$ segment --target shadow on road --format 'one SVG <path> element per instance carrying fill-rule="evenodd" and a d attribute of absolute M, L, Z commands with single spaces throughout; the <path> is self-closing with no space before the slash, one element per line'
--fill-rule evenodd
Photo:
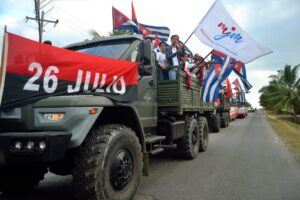
<path fill-rule="evenodd" d="M 53 174 L 47 173 L 45 179 L 41 182 L 40 182 L 39 186 L 25 193 L 21 193 L 5 194 L 0 193 L 0 200 L 75 200 L 71 186 L 72 178 L 71 176 L 57 176 Z M 152 169 L 159 168 L 162 164 L 166 163 L 171 164 L 175 162 L 180 162 L 181 158 L 176 154 L 176 151 L 172 150 L 167 150 L 167 151 L 155 156 L 150 156 L 150 171 Z M 134 200 L 155 200 L 155 198 L 151 196 L 142 194 L 137 194 L 134 198 Z M 151 177 L 151 171 L 150 174 Z"/>
<path fill-rule="evenodd" d="M 72 178 L 69 176 L 66 177 L 58 176 L 51 174 L 47 174 L 45 179 L 40 184 L 40 186 L 35 188 L 30 191 L 16 194 L 17 193 L 11 194 L 4 194 L 0 195 L 0 200 L 63 200 L 74 200 L 74 196 L 72 195 L 71 184 Z"/>

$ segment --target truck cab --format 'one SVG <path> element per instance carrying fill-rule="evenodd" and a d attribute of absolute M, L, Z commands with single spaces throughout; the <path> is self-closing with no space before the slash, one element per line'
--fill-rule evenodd
<path fill-rule="evenodd" d="M 194 159 L 199 151 L 206 151 L 208 144 L 208 138 L 209 124 L 216 111 L 212 103 L 204 103 L 200 101 L 201 90 L 199 81 L 191 77 L 192 87 L 187 89 L 187 76 L 182 72 L 178 71 L 177 80 L 158 81 L 156 57 L 152 45 L 149 40 L 143 40 L 141 36 L 135 35 L 123 35 L 82 42 L 70 45 L 64 48 L 73 51 L 116 59 L 138 62 L 138 100 L 126 103 L 118 102 L 104 96 L 94 96 L 87 92 L 74 95 L 49 97 L 21 107 L 8 110 L 1 110 L 0 117 L 0 190 L 4 192 L 19 188 L 29 188 L 39 183 L 48 171 L 60 175 L 73 174 L 73 184 L 78 199 L 120 199 L 131 199 L 135 192 L 142 174 L 148 175 L 148 155 L 160 153 L 167 148 L 175 149 L 183 159 Z"/>

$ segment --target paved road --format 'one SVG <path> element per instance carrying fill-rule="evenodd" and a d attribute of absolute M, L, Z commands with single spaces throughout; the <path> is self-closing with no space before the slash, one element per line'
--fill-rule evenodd
<path fill-rule="evenodd" d="M 300 164 L 277 136 L 261 114 L 251 114 L 245 119 L 238 119 L 231 123 L 229 128 L 222 129 L 221 133 L 210 135 L 210 144 L 207 152 L 199 154 L 196 160 L 188 161 L 179 160 L 171 151 L 151 158 L 150 163 L 150 176 L 143 178 L 137 193 L 135 200 L 151 200 L 155 199 L 164 200 L 254 200 L 300 200 Z M 73 199 L 70 187 L 71 177 L 59 177 L 51 174 L 47 174 L 47 178 L 41 183 L 39 187 L 29 194 L 6 198 L 0 195 L 1 199 L 20 199 L 41 200 L 60 199 L 69 200 Z"/>

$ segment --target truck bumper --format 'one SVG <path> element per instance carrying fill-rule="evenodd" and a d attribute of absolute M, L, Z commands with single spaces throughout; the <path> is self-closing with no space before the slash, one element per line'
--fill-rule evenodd
<path fill-rule="evenodd" d="M 66 132 L 10 132 L 8 133 L 0 133 L 0 165 L 31 164 L 44 163 L 59 160 L 64 158 L 71 136 L 71 134 Z"/>

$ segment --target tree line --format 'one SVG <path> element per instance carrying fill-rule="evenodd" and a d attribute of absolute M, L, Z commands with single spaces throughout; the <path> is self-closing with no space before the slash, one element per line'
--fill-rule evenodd
<path fill-rule="evenodd" d="M 268 85 L 261 88 L 259 91 L 261 93 L 260 98 L 260 105 L 269 110 L 276 111 L 274 112 L 279 113 L 285 111 L 295 115 L 300 113 L 300 80 L 298 72 L 300 64 L 293 67 L 290 65 L 286 65 L 283 70 L 278 70 L 276 74 L 269 76 L 270 81 Z"/>

